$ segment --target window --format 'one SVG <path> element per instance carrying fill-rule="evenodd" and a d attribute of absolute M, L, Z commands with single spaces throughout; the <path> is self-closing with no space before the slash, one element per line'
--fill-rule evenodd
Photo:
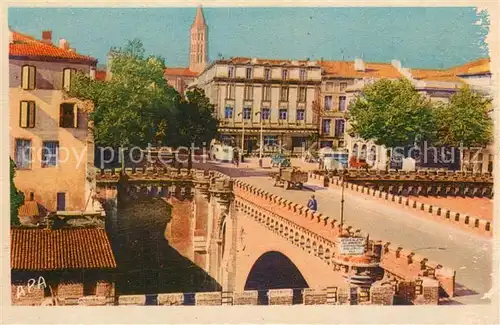
<path fill-rule="evenodd" d="M 300 102 L 304 102 L 306 101 L 306 97 L 307 89 L 306 87 L 299 87 L 298 90 L 299 92 L 298 97 L 298 101 Z"/>
<path fill-rule="evenodd" d="M 83 286 L 83 295 L 86 296 L 91 296 L 96 295 L 97 282 L 95 280 L 89 279 L 90 280 L 85 280 Z"/>
<path fill-rule="evenodd" d="M 345 112 L 346 104 L 346 97 L 344 96 L 339 96 L 339 111 L 343 112 L 344 110 Z"/>
<path fill-rule="evenodd" d="M 340 83 L 339 87 L 341 92 L 345 91 L 346 86 L 347 88 L 347 83 L 343 82 L 341 83 Z"/>
<path fill-rule="evenodd" d="M 336 119 L 335 122 L 335 137 L 342 137 L 344 136 L 345 126 L 345 120 L 343 119 Z"/>
<path fill-rule="evenodd" d="M 22 89 L 26 90 L 30 90 L 35 89 L 36 85 L 36 68 L 37 67 L 33 66 L 26 65 L 22 67 L 21 77 L 22 83 Z"/>
<path fill-rule="evenodd" d="M 325 110 L 329 111 L 330 109 L 331 111 L 332 103 L 332 96 L 325 96 Z"/>
<path fill-rule="evenodd" d="M 305 81 L 307 78 L 307 71 L 305 69 L 301 69 L 299 72 L 299 80 L 301 81 Z"/>
<path fill-rule="evenodd" d="M 20 106 L 20 127 L 27 128 L 34 128 L 35 126 L 35 102 L 33 101 L 21 101 Z"/>
<path fill-rule="evenodd" d="M 67 128 L 77 128 L 77 111 L 76 113 L 77 106 L 73 103 L 64 103 L 60 105 L 60 127 Z"/>
<path fill-rule="evenodd" d="M 325 86 L 325 90 L 330 92 L 331 91 L 333 90 L 333 82 L 327 82 Z"/>
<path fill-rule="evenodd" d="M 227 84 L 227 89 L 226 91 L 227 95 L 227 99 L 234 99 L 235 91 L 235 86 L 233 84 L 229 84 L 228 86 Z"/>
<path fill-rule="evenodd" d="M 221 142 L 224 144 L 229 145 L 233 145 L 234 143 L 234 136 L 225 134 L 222 134 L 221 137 Z"/>
<path fill-rule="evenodd" d="M 296 112 L 296 120 L 299 121 L 303 121 L 305 118 L 305 110 L 303 109 L 298 109 Z"/>
<path fill-rule="evenodd" d="M 225 108 L 225 112 L 224 116 L 226 119 L 230 119 L 233 118 L 233 107 L 227 106 Z"/>
<path fill-rule="evenodd" d="M 234 67 L 230 66 L 229 68 L 228 66 L 228 77 L 230 78 L 234 78 Z"/>
<path fill-rule="evenodd" d="M 271 86 L 264 86 L 263 89 L 263 100 L 266 101 L 270 101 L 271 99 Z"/>
<path fill-rule="evenodd" d="M 252 109 L 249 107 L 245 107 L 243 110 L 243 118 L 244 120 L 248 120 L 251 119 L 251 113 Z"/>
<path fill-rule="evenodd" d="M 253 98 L 253 87 L 249 85 L 246 85 L 244 88 L 244 99 L 247 100 L 252 100 Z"/>
<path fill-rule="evenodd" d="M 246 77 L 247 79 L 251 79 L 252 77 L 252 70 L 254 70 L 250 67 L 247 67 L 246 70 Z"/>
<path fill-rule="evenodd" d="M 31 168 L 31 140 L 21 139 L 16 139 L 15 154 L 15 159 L 16 167 L 20 169 L 27 169 Z"/>
<path fill-rule="evenodd" d="M 270 136 L 268 135 L 263 137 L 264 145 L 269 146 L 274 146 L 278 144 L 278 140 L 277 136 Z"/>
<path fill-rule="evenodd" d="M 280 90 L 280 100 L 283 101 L 288 101 L 289 90 L 288 87 L 282 87 Z"/>
<path fill-rule="evenodd" d="M 287 120 L 287 109 L 280 109 L 279 112 L 279 119 L 282 120 Z"/>
<path fill-rule="evenodd" d="M 59 150 L 59 142 L 57 141 L 44 141 L 42 145 L 42 151 L 41 166 L 44 167 L 54 167 L 58 165 L 58 161 L 59 157 L 58 158 Z"/>
<path fill-rule="evenodd" d="M 282 80 L 287 80 L 288 78 L 288 71 L 287 69 L 283 69 L 282 72 Z"/>
<path fill-rule="evenodd" d="M 262 120 L 269 120 L 270 116 L 270 109 L 268 108 L 263 108 L 261 112 L 261 116 Z"/>
<path fill-rule="evenodd" d="M 270 80 L 271 78 L 271 69 L 269 68 L 265 68 L 264 70 L 264 74 L 265 80 Z"/>
<path fill-rule="evenodd" d="M 330 134 L 330 128 L 331 120 L 329 119 L 324 119 L 322 122 L 322 132 L 325 134 Z"/>
<path fill-rule="evenodd" d="M 63 68 L 63 89 L 68 91 L 70 89 L 71 79 L 76 72 L 76 69 L 69 68 L 65 68 L 64 70 Z"/>
<path fill-rule="evenodd" d="M 56 197 L 57 211 L 65 211 L 66 204 L 66 193 L 62 192 L 58 192 Z"/>

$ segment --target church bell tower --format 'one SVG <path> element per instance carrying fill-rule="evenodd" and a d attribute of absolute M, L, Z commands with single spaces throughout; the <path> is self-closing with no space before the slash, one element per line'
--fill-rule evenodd
<path fill-rule="evenodd" d="M 200 5 L 197 9 L 195 18 L 190 30 L 190 59 L 189 70 L 199 73 L 205 69 L 207 61 L 208 27 L 205 22 L 205 20 L 202 7 Z"/>

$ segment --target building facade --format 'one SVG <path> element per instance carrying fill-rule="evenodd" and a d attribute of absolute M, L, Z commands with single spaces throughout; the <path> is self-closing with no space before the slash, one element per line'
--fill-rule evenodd
<path fill-rule="evenodd" d="M 189 65 L 189 67 L 166 67 L 164 74 L 165 78 L 170 86 L 174 87 L 180 94 L 183 94 L 189 85 L 194 82 L 199 73 L 205 69 L 208 61 L 208 25 L 206 24 L 202 8 L 198 6 L 196 13 L 195 18 L 191 26 L 190 31 Z"/>
<path fill-rule="evenodd" d="M 88 202 L 96 182 L 92 176 L 93 168 L 94 142 L 89 132 L 88 113 L 92 109 L 75 99 L 66 97 L 64 90 L 71 88 L 71 76 L 78 71 L 94 77 L 97 60 L 93 58 L 76 53 L 65 40 L 61 40 L 58 46 L 52 44 L 51 31 L 43 31 L 42 41 L 16 32 L 10 32 L 9 57 L 10 155 L 16 164 L 16 174 L 15 181 L 17 188 L 24 192 L 26 201 L 34 202 L 46 213 L 61 211 L 83 211 L 94 208 Z M 43 214 L 38 212 L 42 218 Z"/>
<path fill-rule="evenodd" d="M 318 133 L 319 112 L 315 108 L 318 102 L 321 83 L 321 68 L 317 62 L 312 61 L 271 60 L 252 58 L 237 57 L 225 60 L 217 60 L 201 73 L 197 79 L 196 86 L 204 90 L 211 103 L 215 105 L 217 118 L 221 121 L 220 126 L 221 141 L 239 147 L 243 146 L 246 153 L 256 153 L 260 151 L 260 142 L 263 141 L 263 154 L 269 154 L 281 149 L 297 155 L 312 143 L 311 136 Z"/>

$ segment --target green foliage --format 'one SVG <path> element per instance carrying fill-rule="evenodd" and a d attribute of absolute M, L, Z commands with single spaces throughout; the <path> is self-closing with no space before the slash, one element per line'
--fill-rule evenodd
<path fill-rule="evenodd" d="M 391 148 L 401 146 L 412 145 L 417 142 L 434 139 L 435 133 L 435 125 L 431 102 L 418 92 L 408 79 L 396 80 L 382 79 L 364 87 L 362 91 L 349 106 L 349 117 L 351 121 L 351 132 L 358 134 L 362 139 L 372 140 L 377 144 Z"/>
<path fill-rule="evenodd" d="M 24 200 L 24 194 L 17 189 L 14 182 L 15 172 L 15 168 L 16 166 L 14 161 L 10 157 L 10 203 L 11 225 L 19 225 L 20 223 L 18 216 L 18 211 L 19 207 L 23 204 Z"/>
<path fill-rule="evenodd" d="M 90 117 L 93 122 L 93 131 L 96 142 L 100 145 L 116 147 L 120 146 L 135 145 L 145 146 L 149 143 L 164 139 L 166 121 L 178 100 L 179 96 L 175 90 L 169 86 L 163 76 L 165 66 L 163 58 L 153 56 L 145 57 L 143 45 L 139 40 L 129 41 L 124 48 L 112 50 L 111 69 L 112 78 L 108 82 L 93 80 L 82 74 L 76 74 L 72 81 L 72 85 L 68 95 L 83 100 L 90 100 L 95 107 Z"/>
<path fill-rule="evenodd" d="M 217 130 L 219 122 L 214 116 L 214 106 L 210 103 L 203 90 L 198 88 L 194 88 L 186 93 L 186 99 L 182 99 L 176 107 L 170 119 L 169 131 L 169 143 L 174 146 L 180 146 L 191 147 L 191 145 L 198 147 L 206 147 L 217 134 Z"/>
<path fill-rule="evenodd" d="M 451 97 L 449 103 L 443 103 L 436 105 L 435 112 L 435 117 L 438 133 L 437 142 L 442 145 L 458 146 L 463 145 L 464 147 L 481 146 L 487 145 L 491 142 L 493 135 L 493 122 L 488 112 L 491 107 L 491 98 L 486 97 L 479 93 L 472 90 L 469 86 L 465 86 Z"/>

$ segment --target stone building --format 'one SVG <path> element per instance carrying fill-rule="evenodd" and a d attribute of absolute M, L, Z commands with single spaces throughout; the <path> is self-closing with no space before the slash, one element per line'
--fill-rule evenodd
<path fill-rule="evenodd" d="M 361 80 L 387 78 L 393 79 L 402 77 L 394 66 L 389 63 L 379 63 L 365 62 L 359 58 L 353 61 L 327 61 L 323 60 L 319 62 L 322 69 L 322 78 L 320 102 L 321 117 L 319 122 L 320 142 L 320 147 L 344 148 L 345 144 L 345 137 L 346 127 L 345 114 L 347 110 L 348 98 L 347 87 L 352 85 Z"/>
<path fill-rule="evenodd" d="M 24 192 L 27 201 L 36 201 L 28 208 L 23 210 L 22 216 L 27 217 L 34 213 L 40 214 L 41 219 L 46 212 L 80 211 L 93 210 L 93 205 L 88 203 L 95 185 L 95 180 L 92 174 L 94 143 L 88 127 L 88 113 L 91 108 L 75 99 L 66 97 L 64 90 L 71 88 L 71 76 L 78 71 L 94 77 L 97 60 L 91 57 L 79 54 L 62 38 L 57 46 L 52 43 L 52 31 L 43 31 L 41 40 L 11 30 L 10 35 L 9 51 L 10 155 L 16 163 L 16 174 L 15 181 L 17 188 Z"/>
<path fill-rule="evenodd" d="M 321 82 L 321 68 L 318 62 L 306 60 L 299 61 L 289 60 L 277 60 L 256 58 L 234 57 L 235 58 L 217 60 L 205 69 L 197 79 L 196 85 L 202 89 L 216 108 L 216 116 L 221 122 L 220 126 L 221 140 L 240 147 L 244 136 L 244 151 L 248 153 L 257 152 L 259 146 L 261 129 L 265 155 L 278 149 L 279 145 L 286 150 L 295 154 L 301 151 L 310 144 L 309 136 L 317 133 L 317 129 L 319 115 L 315 108 L 315 104 L 318 100 Z"/>
<path fill-rule="evenodd" d="M 183 94 L 189 84 L 193 83 L 200 72 L 204 70 L 208 61 L 208 27 L 205 21 L 202 8 L 198 6 L 196 13 L 196 15 L 190 30 L 189 67 L 166 67 L 164 74 L 165 78 L 168 82 L 168 84 L 175 88 L 179 93 Z"/>

